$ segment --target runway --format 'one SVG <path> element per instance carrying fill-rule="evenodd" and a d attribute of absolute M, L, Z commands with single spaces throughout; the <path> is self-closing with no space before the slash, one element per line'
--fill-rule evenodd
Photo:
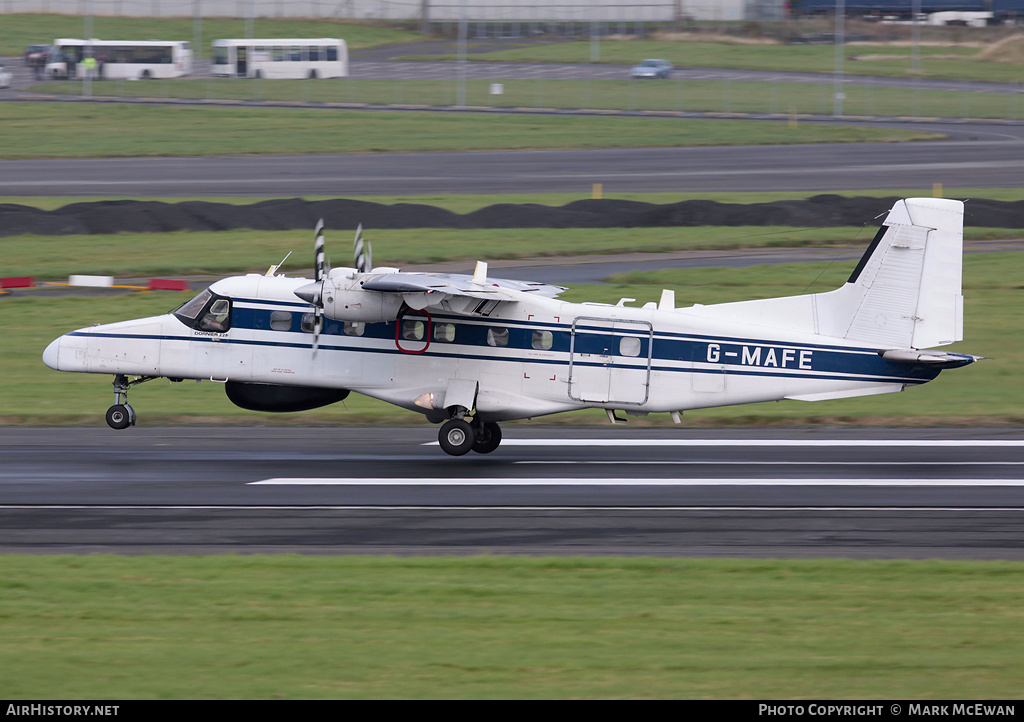
<path fill-rule="evenodd" d="M 289 552 L 320 554 L 637 554 L 761 557 L 1024 559 L 1024 432 L 1004 429 L 954 430 L 830 429 L 733 430 L 509 425 L 504 445 L 492 455 L 451 458 L 436 447 L 434 426 L 403 428 L 137 428 L 121 433 L 105 429 L 4 429 L 0 434 L 0 552 L 222 553 Z"/>
<path fill-rule="evenodd" d="M 936 182 L 947 188 L 1017 187 L 1024 159 L 1024 126 L 956 126 L 962 140 L 910 143 L 883 143 L 697 148 L 659 148 L 456 153 L 418 153 L 210 158 L 145 158 L 0 161 L 0 196 L 198 197 L 205 196 L 314 197 L 384 195 L 483 194 L 568 192 L 589 195 L 594 183 L 602 183 L 604 193 L 653 192 L 828 191 L 888 188 L 932 188 Z"/>

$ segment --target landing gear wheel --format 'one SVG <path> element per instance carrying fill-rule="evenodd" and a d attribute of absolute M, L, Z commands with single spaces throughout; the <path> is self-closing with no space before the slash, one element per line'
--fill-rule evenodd
<path fill-rule="evenodd" d="M 500 426 L 494 422 L 486 422 L 476 428 L 476 438 L 472 447 L 472 451 L 483 454 L 490 453 L 497 449 L 501 442 L 502 436 Z"/>
<path fill-rule="evenodd" d="M 116 404 L 108 409 L 106 413 L 106 421 L 111 428 L 120 430 L 127 428 L 133 424 L 135 419 L 134 411 L 130 406 L 122 404 Z"/>
<path fill-rule="evenodd" d="M 451 419 L 442 426 L 439 433 L 439 442 L 442 449 L 450 455 L 459 456 L 468 453 L 474 446 L 476 436 L 471 425 L 462 419 Z"/>

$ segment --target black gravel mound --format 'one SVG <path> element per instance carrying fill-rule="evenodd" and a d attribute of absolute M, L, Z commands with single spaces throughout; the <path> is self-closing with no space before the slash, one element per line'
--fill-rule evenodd
<path fill-rule="evenodd" d="M 579 200 L 560 207 L 531 204 L 497 204 L 463 215 L 428 205 L 410 204 L 387 205 L 351 199 L 316 201 L 285 199 L 240 205 L 201 201 L 170 203 L 151 201 L 103 201 L 71 204 L 49 212 L 17 204 L 0 204 L 0 236 L 27 234 L 43 235 L 104 234 L 123 232 L 215 231 L 232 229 L 285 230 L 312 228 L 319 217 L 324 219 L 328 229 L 355 229 L 360 222 L 366 228 L 454 228 L 477 229 L 510 228 L 576 228 L 712 226 L 781 226 L 814 227 L 877 225 L 876 218 L 889 210 L 898 198 L 847 197 L 819 195 L 803 200 L 747 204 L 731 204 L 697 200 L 662 205 L 622 200 Z M 975 199 L 965 205 L 965 225 L 1024 229 L 1024 201 L 1009 202 Z"/>

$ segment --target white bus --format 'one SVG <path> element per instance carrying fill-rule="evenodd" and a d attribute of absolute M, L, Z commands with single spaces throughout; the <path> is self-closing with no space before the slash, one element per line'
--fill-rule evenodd
<path fill-rule="evenodd" d="M 212 72 L 214 76 L 278 79 L 347 77 L 348 73 L 348 60 L 347 47 L 344 40 L 333 38 L 311 39 L 219 39 L 212 42 L 213 56 Z"/>
<path fill-rule="evenodd" d="M 93 39 L 89 40 L 60 38 L 55 40 L 45 67 L 45 75 L 50 78 L 83 78 L 87 76 L 89 63 L 85 62 L 90 56 L 96 60 L 96 66 L 92 73 L 93 79 L 140 79 L 181 77 L 190 74 L 192 69 L 192 55 L 189 41 L 118 41 Z"/>

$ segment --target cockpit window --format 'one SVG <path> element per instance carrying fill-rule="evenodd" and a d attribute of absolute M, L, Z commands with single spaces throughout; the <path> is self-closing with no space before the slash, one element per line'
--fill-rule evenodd
<path fill-rule="evenodd" d="M 212 296 L 211 290 L 207 289 L 180 306 L 174 313 L 178 317 L 190 325 L 189 321 L 194 321 Z"/>
<path fill-rule="evenodd" d="M 201 317 L 199 321 L 199 328 L 204 331 L 225 332 L 230 328 L 230 317 L 231 305 L 229 300 L 224 298 L 217 298 L 211 303 L 209 307 Z"/>
<path fill-rule="evenodd" d="M 231 329 L 231 299 L 219 296 L 207 289 L 183 305 L 173 314 L 189 327 L 202 331 L 221 333 Z"/>

